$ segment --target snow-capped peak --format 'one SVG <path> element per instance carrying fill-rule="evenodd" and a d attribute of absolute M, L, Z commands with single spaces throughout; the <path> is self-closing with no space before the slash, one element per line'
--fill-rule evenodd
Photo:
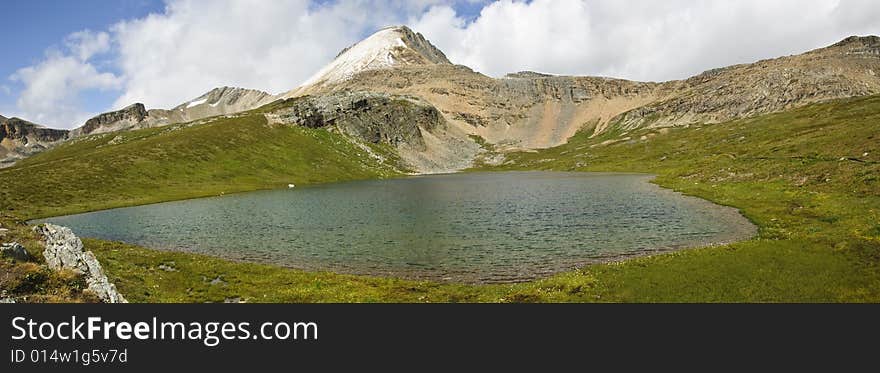
<path fill-rule="evenodd" d="M 446 56 L 429 42 L 420 34 L 415 33 L 406 26 L 391 26 L 380 30 L 358 43 L 344 50 L 331 62 L 306 81 L 302 86 L 340 82 L 346 80 L 363 71 L 379 69 L 402 65 L 450 64 Z"/>

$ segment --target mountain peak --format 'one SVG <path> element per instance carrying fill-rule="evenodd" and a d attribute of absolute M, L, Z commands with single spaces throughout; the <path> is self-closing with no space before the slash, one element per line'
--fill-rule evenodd
<path fill-rule="evenodd" d="M 833 53 L 840 53 L 848 55 L 857 55 L 880 56 L 880 37 L 872 35 L 868 36 L 850 36 L 828 47 L 819 49 L 818 51 L 829 51 Z"/>
<path fill-rule="evenodd" d="M 831 46 L 839 46 L 856 45 L 867 46 L 876 45 L 880 44 L 880 37 L 872 35 L 866 36 L 855 36 L 855 35 L 846 38 L 837 43 Z"/>
<path fill-rule="evenodd" d="M 433 45 L 419 33 L 414 32 L 408 26 L 389 26 L 381 29 L 365 39 L 341 51 L 333 61 L 322 69 L 306 82 L 303 86 L 339 82 L 344 81 L 363 71 L 388 68 L 397 66 L 451 64 L 443 52 Z"/>
<path fill-rule="evenodd" d="M 148 113 L 145 107 L 142 103 L 135 103 L 118 110 L 100 114 L 86 121 L 82 126 L 77 128 L 71 132 L 74 137 L 79 136 L 93 134 L 110 132 L 123 129 L 129 129 L 142 122 L 147 118 Z"/>
<path fill-rule="evenodd" d="M 235 87 L 224 86 L 215 88 L 192 100 L 186 102 L 172 109 L 180 111 L 201 106 L 209 106 L 216 109 L 218 105 L 225 106 L 236 106 L 235 110 L 248 110 L 255 107 L 259 103 L 267 103 L 272 100 L 272 95 L 263 91 L 251 89 Z M 215 114 L 224 114 L 232 111 L 221 109 Z"/>

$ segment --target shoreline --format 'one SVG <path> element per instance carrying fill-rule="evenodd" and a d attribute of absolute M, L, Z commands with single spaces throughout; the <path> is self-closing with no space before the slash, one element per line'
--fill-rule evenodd
<path fill-rule="evenodd" d="M 425 281 L 441 284 L 473 285 L 516 284 L 538 281 L 593 265 L 617 263 L 634 259 L 666 254 L 687 250 L 723 246 L 751 240 L 756 236 L 759 228 L 736 207 L 723 205 L 695 196 L 686 194 L 655 183 L 656 175 L 637 172 L 548 171 L 534 170 L 512 171 L 495 170 L 493 171 L 465 171 L 443 174 L 404 175 L 403 178 L 412 177 L 429 177 L 459 175 L 470 173 L 488 172 L 495 173 L 546 173 L 608 175 L 644 175 L 643 186 L 661 194 L 670 194 L 725 222 L 726 226 L 736 227 L 732 231 L 709 240 L 695 240 L 659 247 L 649 247 L 634 249 L 630 252 L 603 254 L 561 261 L 551 269 L 527 273 L 505 279 L 493 279 L 476 276 L 454 276 L 438 278 L 439 275 L 425 275 L 423 270 L 415 269 L 396 269 L 388 272 L 359 270 L 340 265 L 288 265 L 266 260 L 222 256 L 204 252 L 197 252 L 180 249 L 151 247 L 146 245 L 86 236 L 84 238 L 111 243 L 117 242 L 159 252 L 171 252 L 186 255 L 201 255 L 236 263 L 264 265 L 310 273 L 328 273 L 375 278 L 404 280 L 409 281 Z M 41 224 L 52 218 L 83 215 L 105 211 L 145 205 L 127 206 L 45 218 L 33 219 L 26 222 L 30 225 Z M 311 184 L 302 187 L 305 188 L 329 185 L 387 180 L 392 178 L 369 179 Z M 147 205 L 171 203 L 199 199 L 219 198 L 223 196 L 207 196 L 152 203 Z M 283 190 L 287 188 L 277 188 L 237 192 L 236 194 Z"/>

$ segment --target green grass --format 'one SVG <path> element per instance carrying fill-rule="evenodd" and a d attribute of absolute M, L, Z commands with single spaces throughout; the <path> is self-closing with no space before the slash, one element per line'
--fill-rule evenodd
<path fill-rule="evenodd" d="M 92 136 L 74 141 L 27 159 L 12 168 L 0 170 L 0 208 L 27 219 L 118 207 L 254 190 L 286 187 L 290 182 L 299 185 L 358 179 L 390 177 L 400 175 L 399 160 L 386 145 L 370 145 L 373 153 L 384 155 L 388 161 L 380 162 L 343 136 L 328 131 L 267 124 L 266 119 L 260 113 L 248 113 L 239 118 L 222 118 L 194 126 L 180 125 L 135 131 Z"/>
<path fill-rule="evenodd" d="M 35 233 L 25 224 L 17 221 L 13 218 L 0 213 L 0 225 L 8 231 L 0 231 L 0 242 L 17 242 L 23 246 L 31 257 L 28 261 L 17 261 L 10 258 L 0 258 L 0 298 L 14 297 L 21 300 L 33 303 L 52 303 L 63 302 L 67 303 L 94 302 L 98 301 L 97 297 L 92 294 L 82 291 L 88 286 L 83 276 L 68 270 L 54 271 L 45 266 L 45 260 L 42 254 L 43 247 Z"/>
<path fill-rule="evenodd" d="M 695 249 L 592 266 L 532 282 L 503 285 L 459 285 L 301 271 L 188 254 L 152 250 L 120 243 L 85 239 L 86 247 L 96 253 L 109 275 L 129 300 L 143 302 L 219 302 L 236 298 L 252 302 L 880 302 L 880 96 L 814 105 L 784 113 L 725 123 L 667 130 L 615 131 L 634 140 L 600 146 L 610 135 L 592 138 L 580 132 L 566 145 L 537 152 L 509 154 L 501 167 L 481 166 L 479 170 L 629 171 L 654 173 L 658 184 L 739 209 L 761 229 L 755 239 L 730 245 Z M 356 163 L 350 156 L 359 150 L 332 133 L 291 128 L 268 128 L 260 118 L 252 117 L 166 132 L 163 128 L 126 134 L 125 150 L 94 149 L 114 136 L 68 145 L 33 158 L 10 170 L 0 171 L 1 200 L 17 216 L 27 218 L 131 204 L 280 186 L 290 182 L 320 182 L 346 179 L 394 176 L 384 165 Z M 160 270 L 159 265 L 174 267 L 175 271 Z"/>
<path fill-rule="evenodd" d="M 604 301 L 880 301 L 880 153 L 880 97 L 874 96 L 815 105 L 789 112 L 720 124 L 693 126 L 665 131 L 646 130 L 623 134 L 635 140 L 602 146 L 605 136 L 592 139 L 585 133 L 579 134 L 566 145 L 538 152 L 509 155 L 508 164 L 491 169 L 536 169 L 578 171 L 631 171 L 657 174 L 655 181 L 660 185 L 726 205 L 735 206 L 760 227 L 759 238 L 728 246 L 686 251 L 609 265 L 593 266 L 585 270 L 603 283 Z"/>

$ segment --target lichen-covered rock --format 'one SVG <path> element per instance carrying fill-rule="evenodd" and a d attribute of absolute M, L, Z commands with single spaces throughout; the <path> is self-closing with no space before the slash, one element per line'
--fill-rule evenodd
<path fill-rule="evenodd" d="M 93 292 L 103 301 L 107 303 L 128 303 L 125 299 L 117 290 L 104 273 L 99 262 L 91 251 L 84 251 L 82 242 L 69 228 L 50 224 L 43 224 L 34 228 L 35 232 L 42 235 L 46 248 L 43 253 L 49 268 L 54 270 L 69 269 L 84 275 L 89 290 Z"/>
<path fill-rule="evenodd" d="M 6 243 L 0 245 L 0 257 L 7 258 L 11 258 L 18 261 L 29 261 L 31 258 L 30 254 L 27 251 L 23 246 L 16 242 Z"/>

